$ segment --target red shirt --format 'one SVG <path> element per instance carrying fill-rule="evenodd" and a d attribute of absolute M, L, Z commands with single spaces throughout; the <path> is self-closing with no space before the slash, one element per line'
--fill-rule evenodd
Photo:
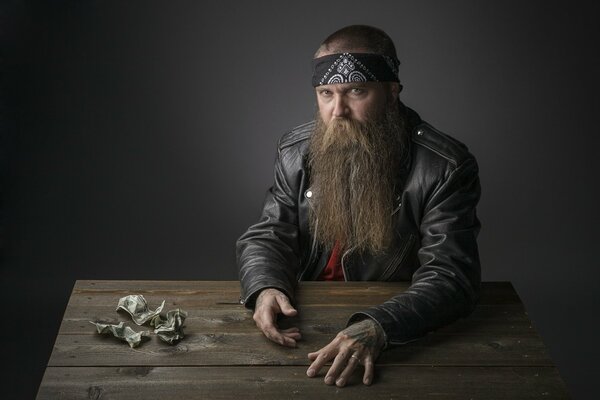
<path fill-rule="evenodd" d="M 320 275 L 319 274 L 318 280 L 335 281 L 345 281 L 341 261 L 341 251 L 340 246 L 338 241 L 336 241 L 330 257 L 326 266 Z"/>

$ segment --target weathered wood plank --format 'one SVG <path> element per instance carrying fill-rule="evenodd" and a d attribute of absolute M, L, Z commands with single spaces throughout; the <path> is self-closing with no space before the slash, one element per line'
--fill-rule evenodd
<path fill-rule="evenodd" d="M 567 399 L 568 395 L 564 384 L 555 368 L 517 367 L 492 368 L 486 367 L 415 367 L 383 366 L 377 368 L 374 385 L 367 387 L 360 383 L 360 370 L 356 371 L 347 387 L 339 388 L 325 385 L 320 377 L 311 379 L 306 377 L 304 367 L 190 367 L 186 368 L 160 367 L 79 367 L 47 368 L 37 398 L 38 400 L 115 399 L 127 400 L 180 398 L 185 399 L 234 399 L 238 398 L 275 399 L 328 399 L 342 397 L 349 400 L 356 399 L 449 399 Z"/>
<path fill-rule="evenodd" d="M 139 293 L 156 301 L 165 300 L 179 303 L 182 298 L 188 297 L 191 304 L 201 306 L 212 305 L 218 302 L 236 302 L 239 298 L 239 282 L 234 281 L 85 281 L 76 281 L 73 291 L 72 301 L 77 304 L 91 300 L 111 304 L 119 298 L 128 294 Z M 300 282 L 297 294 L 297 304 L 363 304 L 367 305 L 378 304 L 406 290 L 410 284 L 406 282 Z M 520 299 L 509 282 L 483 282 L 480 304 L 521 304 Z M 323 303 L 326 299 L 330 303 Z M 310 290 L 301 290 L 306 287 Z"/>
<path fill-rule="evenodd" d="M 149 341 L 134 349 L 110 336 L 98 335 L 59 335 L 57 339 L 48 366 L 121 366 L 142 365 L 165 366 L 248 365 L 307 365 L 307 353 L 322 347 L 332 339 L 333 335 L 328 333 L 305 333 L 297 348 L 285 348 L 269 341 L 255 329 L 252 333 L 209 333 L 195 332 L 187 333 L 185 339 L 175 346 L 165 344 L 153 336 Z M 553 366 L 541 339 L 535 335 L 518 337 L 502 336 L 492 334 L 475 336 L 431 334 L 415 342 L 393 348 L 383 353 L 378 362 L 382 364 L 415 365 L 472 365 L 490 366 L 494 365 L 535 366 Z"/>
<path fill-rule="evenodd" d="M 517 336 L 536 334 L 522 305 L 503 305 L 497 306 L 481 305 L 476 307 L 470 316 L 438 330 L 437 333 L 450 334 L 478 335 L 494 333 L 498 335 Z M 189 312 L 185 325 L 187 332 L 220 333 L 250 333 L 256 330 L 251 311 L 239 305 L 223 305 L 218 308 L 196 309 L 191 309 L 184 304 L 176 304 L 175 307 L 180 307 Z M 299 313 L 297 317 L 282 319 L 279 324 L 283 327 L 298 326 L 304 333 L 313 333 L 317 332 L 335 334 L 344 328 L 348 317 L 357 311 L 364 310 L 363 306 L 343 306 L 333 307 L 317 305 L 299 306 Z M 59 332 L 62 335 L 68 334 L 95 335 L 95 328 L 88 321 L 96 321 L 101 320 L 113 323 L 124 321 L 137 329 L 127 314 L 122 312 L 115 312 L 114 307 L 104 306 L 77 306 L 69 306 L 66 311 Z"/>

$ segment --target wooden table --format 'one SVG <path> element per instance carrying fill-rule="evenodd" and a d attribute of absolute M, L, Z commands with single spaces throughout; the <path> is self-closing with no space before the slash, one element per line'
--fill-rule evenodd
<path fill-rule="evenodd" d="M 350 313 L 382 302 L 407 288 L 408 283 L 352 282 L 303 282 L 298 291 L 299 316 L 281 321 L 280 326 L 299 326 L 304 336 L 296 349 L 283 348 L 265 339 L 255 326 L 250 311 L 237 303 L 240 285 L 236 282 L 176 281 L 76 281 L 37 398 L 42 399 L 294 399 L 314 398 L 375 399 L 527 399 L 532 398 L 549 399 L 568 398 L 566 388 L 541 339 L 531 325 L 521 301 L 509 282 L 483 283 L 481 302 L 471 316 L 430 334 L 418 341 L 383 352 L 377 363 L 375 383 L 368 388 L 361 383 L 362 367 L 344 389 L 323 384 L 324 369 L 318 378 L 308 378 L 305 373 L 309 363 L 306 355 L 328 343 L 345 324 Z M 126 321 L 137 331 L 141 330 L 126 314 L 114 311 L 119 298 L 129 294 L 143 294 L 153 309 L 166 299 L 165 311 L 180 307 L 188 312 L 184 340 L 174 346 L 159 341 L 156 336 L 134 349 L 113 337 L 98 335 L 89 320 L 109 319 Z"/>

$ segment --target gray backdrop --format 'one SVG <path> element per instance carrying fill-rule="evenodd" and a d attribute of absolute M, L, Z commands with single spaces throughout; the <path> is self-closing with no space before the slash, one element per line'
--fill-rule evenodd
<path fill-rule="evenodd" d="M 395 40 L 401 61 L 402 99 L 430 123 L 466 143 L 479 160 L 483 194 L 478 210 L 483 226 L 480 237 L 484 281 L 512 281 L 575 399 L 591 397 L 598 372 L 598 313 L 592 305 L 598 302 L 598 156 L 598 11 L 590 2 L 506 1 L 325 1 L 306 2 L 148 1 L 2 2 L 0 25 L 3 63 L 1 117 L 2 206 L 1 210 L 2 266 L 0 271 L 2 364 L 15 366 L 2 374 L 2 389 L 18 399 L 35 396 L 75 279 L 237 279 L 234 240 L 258 217 L 265 192 L 271 181 L 277 138 L 288 129 L 309 120 L 316 109 L 310 82 L 310 59 L 319 42 L 331 32 L 347 24 L 362 23 L 382 27 Z"/>

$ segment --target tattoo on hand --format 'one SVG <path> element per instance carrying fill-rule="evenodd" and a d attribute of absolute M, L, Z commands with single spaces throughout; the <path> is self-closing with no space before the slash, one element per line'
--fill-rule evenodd
<path fill-rule="evenodd" d="M 341 330 L 340 335 L 344 335 L 351 339 L 355 340 L 359 343 L 366 347 L 373 347 L 379 350 L 384 346 L 384 335 L 377 323 L 371 319 L 365 319 L 365 320 L 352 324 L 342 331 Z"/>

